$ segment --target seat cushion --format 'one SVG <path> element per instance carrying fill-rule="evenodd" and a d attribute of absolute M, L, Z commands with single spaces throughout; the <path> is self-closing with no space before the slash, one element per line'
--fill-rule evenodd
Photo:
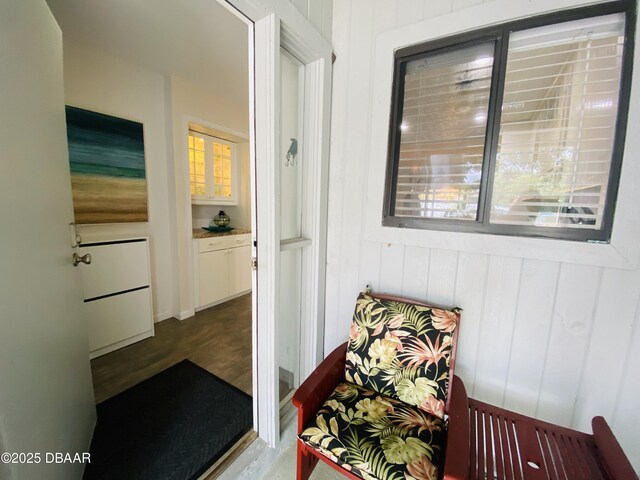
<path fill-rule="evenodd" d="M 345 367 L 345 379 L 349 382 L 362 386 L 421 409 L 444 419 L 450 374 L 450 364 L 454 333 L 459 321 L 458 309 L 446 310 L 384 299 L 380 299 L 361 293 L 357 301 L 352 323 Z"/>
<path fill-rule="evenodd" d="M 300 435 L 301 440 L 331 460 L 365 479 L 394 480 L 437 479 L 444 453 L 444 447 L 446 427 L 444 421 L 417 408 L 371 390 L 348 383 L 340 383 L 318 413 L 314 420 Z"/>

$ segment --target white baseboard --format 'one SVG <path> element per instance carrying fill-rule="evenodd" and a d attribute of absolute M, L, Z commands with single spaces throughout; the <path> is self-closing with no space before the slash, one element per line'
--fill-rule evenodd
<path fill-rule="evenodd" d="M 221 300 L 204 305 L 196 307 L 195 311 L 198 312 L 206 309 L 226 302 L 251 292 L 251 288 L 250 290 L 243 291 L 225 298 L 221 299 Z"/>
<path fill-rule="evenodd" d="M 153 336 L 154 336 L 154 330 L 152 329 L 142 333 L 123 340 L 96 350 L 90 352 L 90 359 L 93 359 L 116 350 Z"/>
<path fill-rule="evenodd" d="M 168 312 L 164 312 L 160 314 L 154 314 L 154 323 L 157 323 L 168 319 L 173 317 L 172 313 Z"/>
<path fill-rule="evenodd" d="M 179 320 L 184 320 L 191 317 L 195 315 L 195 309 L 186 309 L 188 310 L 184 310 L 178 314 L 176 318 Z"/>

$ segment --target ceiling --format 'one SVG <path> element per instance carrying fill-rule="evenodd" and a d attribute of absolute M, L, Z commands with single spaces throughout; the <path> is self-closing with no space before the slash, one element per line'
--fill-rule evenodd
<path fill-rule="evenodd" d="M 214 0 L 102 0 L 46 0 L 61 28 L 66 39 L 88 45 L 150 70 L 166 75 L 180 75 L 197 85 L 223 92 L 226 98 L 242 107 L 248 108 L 248 73 L 247 26 Z"/>

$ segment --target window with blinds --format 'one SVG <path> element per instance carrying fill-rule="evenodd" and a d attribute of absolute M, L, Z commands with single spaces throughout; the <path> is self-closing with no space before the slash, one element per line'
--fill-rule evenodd
<path fill-rule="evenodd" d="M 517 32 L 510 35 L 498 146 L 491 204 L 491 223 L 518 225 L 535 225 L 548 228 L 562 228 L 597 229 L 601 228 L 612 159 L 621 75 L 622 54 L 624 46 L 624 15 L 617 14 Z"/>
<path fill-rule="evenodd" d="M 618 2 L 507 24 L 458 38 L 397 51 L 388 167 L 383 225 L 413 228 L 428 228 L 584 240 L 609 241 L 621 163 L 630 85 L 631 33 L 626 30 L 635 15 L 633 2 Z"/>
<path fill-rule="evenodd" d="M 404 80 L 404 99 L 400 132 L 401 136 L 395 197 L 395 212 L 398 217 L 449 218 L 475 221 L 477 215 L 491 79 L 495 42 L 488 42 L 407 62 Z"/>

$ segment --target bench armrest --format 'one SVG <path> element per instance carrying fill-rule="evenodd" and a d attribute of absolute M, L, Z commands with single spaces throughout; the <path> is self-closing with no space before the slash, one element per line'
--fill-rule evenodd
<path fill-rule="evenodd" d="M 638 478 L 631 464 L 604 418 L 600 416 L 597 416 L 592 419 L 592 424 L 594 441 L 611 476 L 615 480 L 633 480 Z"/>
<path fill-rule="evenodd" d="M 451 391 L 450 405 L 447 435 L 447 441 L 444 471 L 444 480 L 467 480 L 469 477 L 470 440 L 469 433 L 469 403 L 465 387 L 460 377 L 454 376 Z"/>
<path fill-rule="evenodd" d="M 300 434 L 311 419 L 317 412 L 333 391 L 340 381 L 344 379 L 345 364 L 346 358 L 347 342 L 338 347 L 328 356 L 320 364 L 302 384 L 297 390 L 292 398 L 292 402 L 298 410 L 298 434 Z"/>

